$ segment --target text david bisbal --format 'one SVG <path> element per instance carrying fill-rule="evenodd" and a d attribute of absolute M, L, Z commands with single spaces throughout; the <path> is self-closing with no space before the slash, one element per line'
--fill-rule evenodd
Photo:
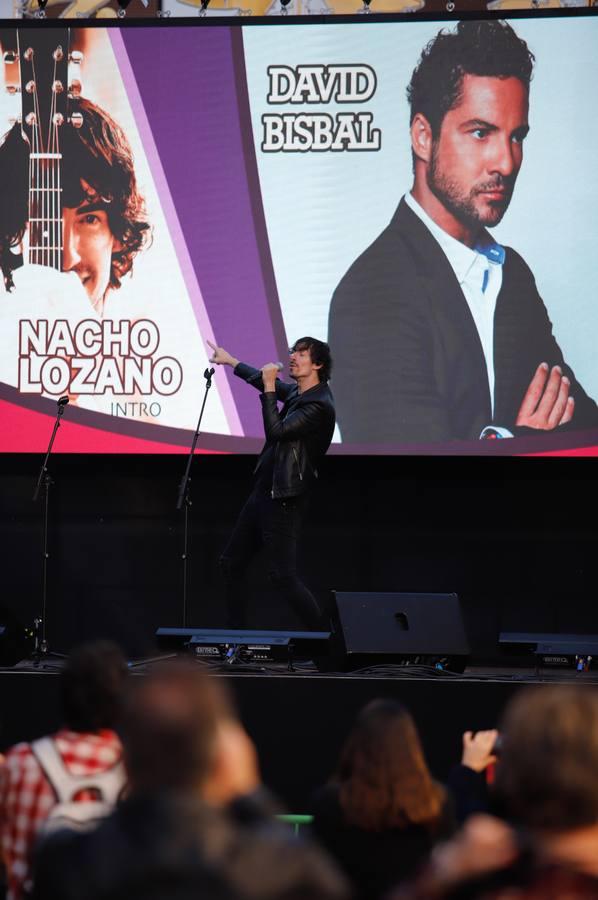
<path fill-rule="evenodd" d="M 156 357 L 160 341 L 159 329 L 152 320 L 120 321 L 85 319 L 74 327 L 66 320 L 21 320 L 19 324 L 19 391 L 26 393 L 101 395 L 109 391 L 116 395 L 173 395 L 180 387 L 183 380 L 183 372 L 179 361 L 169 356 Z"/>
<path fill-rule="evenodd" d="M 381 146 L 381 130 L 373 127 L 373 114 L 369 112 L 342 111 L 334 115 L 324 112 L 296 112 L 262 114 L 263 138 L 260 149 L 264 152 L 351 151 L 378 151 Z M 339 104 L 361 104 L 370 100 L 376 91 L 377 81 L 375 72 L 370 66 L 363 64 L 319 65 L 272 65 L 267 68 L 269 83 L 268 104 L 319 105 L 335 102 Z"/>

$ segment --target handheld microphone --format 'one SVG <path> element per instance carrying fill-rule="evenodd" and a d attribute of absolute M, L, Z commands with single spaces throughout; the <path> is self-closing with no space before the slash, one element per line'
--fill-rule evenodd
<path fill-rule="evenodd" d="M 260 368 L 255 374 L 251 376 L 247 379 L 247 383 L 253 383 L 257 381 L 262 377 L 262 373 Z M 277 361 L 274 364 L 279 372 L 284 368 L 283 362 Z"/>
<path fill-rule="evenodd" d="M 63 407 L 66 406 L 69 402 L 69 397 L 67 395 L 61 396 L 57 402 L 59 407 Z"/>

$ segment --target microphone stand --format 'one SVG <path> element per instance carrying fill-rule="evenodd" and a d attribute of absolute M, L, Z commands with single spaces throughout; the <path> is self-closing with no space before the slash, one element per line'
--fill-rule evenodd
<path fill-rule="evenodd" d="M 64 410 L 69 401 L 68 396 L 63 396 L 57 402 L 57 414 L 45 457 L 41 467 L 32 499 L 33 503 L 37 501 L 42 485 L 44 489 L 44 514 L 42 567 L 43 565 L 41 615 L 34 619 L 34 655 L 35 664 L 39 665 L 40 660 L 48 656 L 48 643 L 46 633 L 47 585 L 47 575 L 49 554 L 48 550 L 49 490 L 54 483 L 48 471 L 48 462 Z"/>
<path fill-rule="evenodd" d="M 183 568 L 182 626 L 187 627 L 187 603 L 188 569 L 189 515 L 189 509 L 192 502 L 190 498 L 190 470 L 198 438 L 200 434 L 200 429 L 209 389 L 212 384 L 212 377 L 215 371 L 213 367 L 204 371 L 204 377 L 206 381 L 205 391 L 197 425 L 188 456 L 185 471 L 179 485 L 176 509 L 180 510 L 184 504 L 184 524 L 182 560 Z"/>

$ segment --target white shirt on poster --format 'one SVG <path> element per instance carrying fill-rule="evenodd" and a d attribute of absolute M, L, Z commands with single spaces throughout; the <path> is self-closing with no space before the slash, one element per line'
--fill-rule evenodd
<path fill-rule="evenodd" d="M 453 270 L 465 297 L 480 339 L 486 365 L 491 405 L 492 417 L 494 413 L 494 395 L 495 383 L 494 360 L 494 317 L 497 299 L 502 283 L 502 263 L 491 261 L 486 254 L 477 249 L 472 249 L 454 238 L 437 225 L 414 198 L 411 193 L 406 193 L 404 200 L 410 208 L 426 226 L 445 254 Z"/>

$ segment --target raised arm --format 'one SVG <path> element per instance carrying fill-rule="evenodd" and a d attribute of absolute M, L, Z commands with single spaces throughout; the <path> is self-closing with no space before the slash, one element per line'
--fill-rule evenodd
<path fill-rule="evenodd" d="M 226 365 L 230 366 L 234 369 L 239 364 L 239 360 L 231 355 L 231 354 L 222 347 L 220 347 L 208 340 L 207 342 L 212 350 L 212 354 L 209 359 L 210 362 L 219 365 Z"/>
<path fill-rule="evenodd" d="M 208 361 L 217 365 L 227 365 L 232 367 L 235 375 L 261 392 L 268 391 L 274 391 L 279 400 L 284 401 L 293 387 L 277 378 L 272 381 L 269 375 L 267 386 L 264 381 L 264 371 L 274 369 L 274 377 L 279 370 L 276 364 L 271 363 L 259 369 L 238 360 L 222 347 L 216 345 L 208 340 L 207 342 L 213 351 Z"/>

